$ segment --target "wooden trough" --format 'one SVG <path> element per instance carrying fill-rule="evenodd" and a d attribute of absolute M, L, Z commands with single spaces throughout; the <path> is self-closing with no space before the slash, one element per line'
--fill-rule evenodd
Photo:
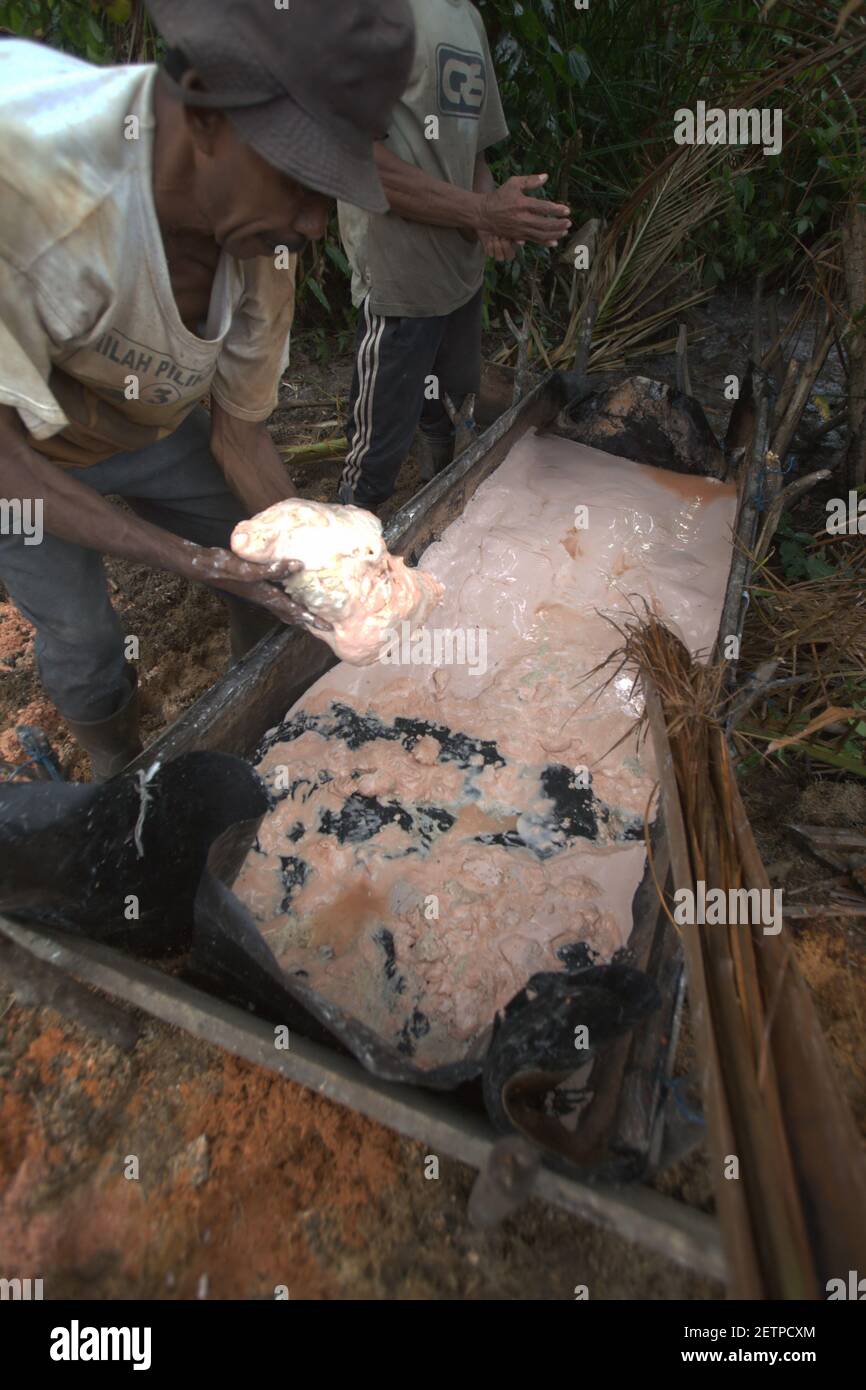
<path fill-rule="evenodd" d="M 425 1144 L 429 1153 L 447 1155 L 484 1170 L 498 1140 L 471 1086 L 445 1094 L 380 1081 L 342 1050 L 314 1042 L 293 1031 L 289 1050 L 275 1050 L 273 1024 L 217 997 L 102 944 L 0 917 L 0 965 L 13 979 L 22 959 L 52 979 L 75 980 L 287 1077 Z M 637 1174 L 651 1175 L 676 1147 L 668 1099 L 684 985 L 682 954 L 647 871 L 634 899 L 629 961 L 656 981 L 663 1006 L 595 1060 L 592 1078 L 593 1099 L 581 1116 L 580 1131 L 590 1147 L 601 1142 L 629 1162 Z M 335 661 L 327 647 L 299 628 L 286 628 L 267 640 L 205 694 L 148 749 L 132 770 L 144 770 L 194 751 L 218 751 L 249 759 L 262 737 Z M 717 1224 L 712 1218 L 662 1196 L 640 1182 L 619 1185 L 581 1182 L 559 1165 L 544 1164 L 536 1177 L 533 1194 L 614 1231 L 712 1279 L 725 1280 L 725 1268 Z M 491 425 L 452 465 L 398 512 L 385 531 L 389 548 L 412 563 L 437 539 L 528 428 L 571 434 L 567 379 L 553 374 Z M 746 579 L 741 560 L 732 565 L 721 628 L 725 634 L 739 631 Z M 751 545 L 755 517 L 748 504 L 753 476 L 748 466 L 742 472 L 738 527 L 740 544 Z M 664 883 L 670 863 L 666 832 L 659 818 L 653 832 L 655 869 Z"/>

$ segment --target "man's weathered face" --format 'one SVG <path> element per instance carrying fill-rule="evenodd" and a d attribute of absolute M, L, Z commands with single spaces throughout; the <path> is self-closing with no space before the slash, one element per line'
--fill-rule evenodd
<path fill-rule="evenodd" d="M 274 254 L 277 246 L 286 246 L 289 251 L 301 251 L 307 242 L 324 236 L 333 199 L 305 188 L 271 166 L 253 148 L 241 140 L 228 119 L 220 113 L 202 113 L 186 107 L 189 132 L 193 142 L 196 171 L 196 199 L 217 243 L 230 255 L 239 260 Z"/>

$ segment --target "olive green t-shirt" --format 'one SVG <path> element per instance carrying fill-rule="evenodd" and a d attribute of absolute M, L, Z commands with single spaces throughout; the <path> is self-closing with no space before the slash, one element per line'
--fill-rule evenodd
<path fill-rule="evenodd" d="M 467 0 L 410 0 L 416 27 L 416 56 L 407 89 L 396 107 L 386 146 L 404 161 L 447 183 L 472 190 L 476 157 L 508 134 L 484 25 L 478 10 Z M 429 317 L 449 314 L 467 303 L 483 284 L 484 253 L 478 240 L 470 242 L 455 228 L 437 227 L 405 219 L 392 212 L 377 216 L 343 203 L 339 205 L 340 234 L 353 272 L 352 295 L 356 306 L 370 293 L 372 311 L 381 316 Z"/>

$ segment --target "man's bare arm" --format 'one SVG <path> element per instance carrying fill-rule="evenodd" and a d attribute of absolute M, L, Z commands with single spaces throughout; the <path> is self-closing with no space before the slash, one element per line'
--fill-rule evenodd
<path fill-rule="evenodd" d="M 498 261 L 513 261 L 516 255 L 519 243 L 513 240 L 486 233 L 479 233 L 479 239 L 486 255 Z M 494 190 L 497 186 L 483 152 L 477 156 L 474 171 L 473 190 L 482 196 Z"/>
<path fill-rule="evenodd" d="M 32 449 L 16 411 L 0 404 L 0 496 L 42 503 L 43 530 L 61 539 L 83 547 L 177 573 L 189 579 L 214 584 L 267 609 L 283 622 L 309 622 L 309 615 L 290 600 L 273 582 L 303 568 L 297 561 L 286 561 L 264 566 L 241 560 L 224 549 L 203 547 L 180 538 L 111 504 L 98 493 Z"/>
<path fill-rule="evenodd" d="M 473 232 L 478 236 L 489 235 L 517 241 L 527 240 L 546 245 L 554 244 L 570 229 L 569 208 L 528 196 L 531 191 L 543 187 L 548 175 L 515 176 L 500 187 L 485 191 L 467 190 L 437 179 L 401 159 L 380 142 L 374 145 L 376 164 L 392 211 L 408 220 Z"/>
<path fill-rule="evenodd" d="M 264 422 L 246 422 L 231 415 L 212 399 L 211 420 L 211 450 L 231 489 L 249 510 L 250 515 L 255 515 L 276 503 L 298 494 Z"/>
<path fill-rule="evenodd" d="M 492 173 L 487 163 L 485 155 L 482 151 L 476 158 L 474 173 L 473 188 L 475 193 L 482 195 L 493 191 L 496 186 Z"/>

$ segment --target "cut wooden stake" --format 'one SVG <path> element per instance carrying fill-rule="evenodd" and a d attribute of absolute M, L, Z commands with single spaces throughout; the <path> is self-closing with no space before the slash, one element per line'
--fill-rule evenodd
<path fill-rule="evenodd" d="M 748 456 L 743 456 L 738 476 L 738 511 L 735 532 L 739 542 L 734 555 L 714 656 L 718 659 L 724 657 L 724 639 L 740 635 L 746 608 L 745 589 L 752 566 L 752 552 L 757 532 L 761 503 L 761 474 L 768 447 L 772 410 L 772 394 L 771 383 L 766 373 L 752 364 L 749 375 L 751 398 L 749 414 L 751 419 L 743 423 L 744 432 L 751 423 L 751 436 Z M 728 660 L 728 684 L 733 687 L 736 673 L 736 661 Z"/>
<path fill-rule="evenodd" d="M 775 406 L 776 419 L 781 419 L 787 410 L 794 392 L 803 365 L 793 355 L 789 360 Z"/>
<path fill-rule="evenodd" d="M 810 490 L 819 482 L 832 477 L 832 469 L 822 469 L 796 480 L 777 493 L 767 511 L 752 561 L 756 569 L 762 563 L 768 552 L 783 512 L 793 502 Z"/>
<path fill-rule="evenodd" d="M 593 218 L 584 223 L 569 240 L 559 260 L 572 268 L 572 277 L 569 301 L 569 314 L 573 313 L 579 298 L 579 286 L 588 284 L 588 278 L 592 272 L 602 226 L 601 219 Z M 576 267 L 576 254 L 579 247 L 587 247 L 587 265 L 584 270 Z"/>
<path fill-rule="evenodd" d="M 515 373 L 512 400 L 512 406 L 516 406 L 531 389 L 531 374 L 528 364 L 528 358 L 530 335 L 530 315 L 528 311 L 524 312 L 521 327 L 518 329 L 507 308 L 503 313 L 507 324 L 516 341 L 518 349 L 518 358 Z"/>
<path fill-rule="evenodd" d="M 587 373 L 592 342 L 592 338 L 599 307 L 598 300 L 591 294 L 587 299 L 581 312 L 576 337 L 576 347 L 572 371 L 578 377 L 584 377 Z"/>
<path fill-rule="evenodd" d="M 676 358 L 676 375 L 677 389 L 682 393 L 689 396 L 692 394 L 688 359 L 688 338 L 687 325 L 680 323 L 678 331 Z"/>
<path fill-rule="evenodd" d="M 778 310 L 778 305 L 776 297 L 770 297 L 768 304 L 768 326 L 771 345 L 765 358 L 764 365 L 772 376 L 777 387 L 780 387 L 784 376 L 784 368 L 780 348 L 780 337 Z"/>
<path fill-rule="evenodd" d="M 763 355 L 762 307 L 764 276 L 762 271 L 757 276 L 753 293 L 752 320 L 752 358 L 754 362 L 761 363 Z"/>
<path fill-rule="evenodd" d="M 846 340 L 848 355 L 848 394 L 849 439 L 845 457 L 846 486 L 855 489 L 866 481 L 866 337 L 863 330 L 863 320 L 866 315 L 866 210 L 855 201 L 851 207 L 848 219 L 842 230 L 842 246 L 849 316 L 852 326 L 850 335 Z"/>
<path fill-rule="evenodd" d="M 800 373 L 783 416 L 777 411 L 777 423 L 773 436 L 771 448 L 778 458 L 780 467 L 784 467 L 785 460 L 816 381 L 822 371 L 834 339 L 834 331 L 831 315 L 827 309 L 822 324 L 817 333 L 815 350 L 809 363 L 800 366 Z"/>

